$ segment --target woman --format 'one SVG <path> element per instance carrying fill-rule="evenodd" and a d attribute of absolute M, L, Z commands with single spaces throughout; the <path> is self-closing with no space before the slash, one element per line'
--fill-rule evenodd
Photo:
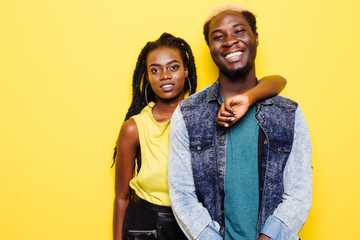
<path fill-rule="evenodd" d="M 193 55 L 189 45 L 183 39 L 175 37 L 165 32 L 156 41 L 147 43 L 139 55 L 133 77 L 133 97 L 132 102 L 120 131 L 114 156 L 116 164 L 115 186 L 116 194 L 114 204 L 113 234 L 114 240 L 129 239 L 169 239 L 173 240 L 186 238 L 177 224 L 170 207 L 167 180 L 167 162 L 169 142 L 169 130 L 170 120 L 173 112 L 186 93 L 193 94 L 196 89 L 197 81 L 195 65 Z M 268 80 L 262 80 L 258 86 L 251 90 L 251 98 L 257 100 L 274 95 L 280 92 L 285 84 L 284 79 L 275 76 L 265 78 Z M 245 104 L 237 100 L 236 105 Z M 246 93 L 241 95 L 246 97 Z"/>

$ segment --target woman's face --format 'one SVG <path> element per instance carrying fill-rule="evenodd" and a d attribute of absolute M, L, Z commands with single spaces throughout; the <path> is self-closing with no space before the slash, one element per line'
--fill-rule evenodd
<path fill-rule="evenodd" d="M 183 99 L 184 97 L 184 89 L 185 79 L 188 74 L 188 69 L 184 67 L 180 52 L 177 48 L 164 47 L 160 47 L 153 50 L 148 54 L 147 59 L 147 73 L 148 79 L 152 89 L 157 96 L 161 99 L 166 100 L 172 100 L 180 98 Z"/>

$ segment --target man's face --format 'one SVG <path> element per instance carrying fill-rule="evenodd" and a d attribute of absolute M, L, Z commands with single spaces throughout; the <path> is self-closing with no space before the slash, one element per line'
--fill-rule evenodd
<path fill-rule="evenodd" d="M 258 37 L 253 33 L 249 24 L 244 16 L 240 13 L 232 11 L 226 11 L 221 13 L 211 20 L 209 27 L 209 46 L 211 55 L 215 63 L 219 68 L 222 73 L 231 78 L 243 76 L 254 64 L 258 42 Z"/>

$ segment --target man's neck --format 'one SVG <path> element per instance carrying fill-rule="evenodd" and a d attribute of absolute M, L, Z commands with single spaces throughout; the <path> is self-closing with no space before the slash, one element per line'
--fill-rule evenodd
<path fill-rule="evenodd" d="M 256 85 L 256 80 L 255 71 L 249 71 L 248 73 L 243 76 L 238 77 L 234 78 L 230 78 L 222 73 L 223 72 L 219 72 L 219 79 L 221 96 L 225 98 L 233 96 L 239 94 L 241 94 L 252 88 Z"/>

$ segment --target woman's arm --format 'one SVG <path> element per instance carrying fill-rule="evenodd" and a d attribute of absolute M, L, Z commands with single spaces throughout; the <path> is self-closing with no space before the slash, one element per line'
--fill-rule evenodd
<path fill-rule="evenodd" d="M 266 76 L 259 80 L 259 84 L 258 84 L 253 88 L 244 93 L 246 95 L 250 98 L 249 99 L 250 106 L 257 102 L 257 101 L 277 95 L 284 89 L 287 83 L 286 79 L 281 76 L 277 75 L 272 75 L 270 76 Z"/>
<path fill-rule="evenodd" d="M 139 143 L 138 130 L 135 121 L 132 119 L 128 119 L 122 126 L 119 135 L 117 143 L 116 170 L 115 168 L 115 194 L 113 220 L 113 240 L 122 240 L 123 223 L 125 215 L 126 210 L 129 202 L 130 196 L 130 190 L 129 183 L 133 176 L 135 159 L 137 155 L 139 148 Z"/>
<path fill-rule="evenodd" d="M 287 82 L 286 79 L 278 75 L 274 75 L 270 76 L 267 76 L 261 79 L 257 85 L 251 89 L 242 94 L 239 94 L 225 99 L 220 108 L 216 122 L 221 125 L 225 127 L 229 127 L 239 120 L 247 112 L 249 107 L 258 101 L 262 99 L 274 96 L 280 93 L 284 88 Z"/>

